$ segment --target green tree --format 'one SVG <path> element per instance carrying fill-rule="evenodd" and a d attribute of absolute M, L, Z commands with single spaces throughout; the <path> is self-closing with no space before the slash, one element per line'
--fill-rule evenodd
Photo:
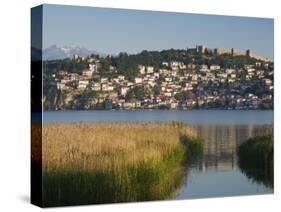
<path fill-rule="evenodd" d="M 161 86 L 158 84 L 157 84 L 153 87 L 153 91 L 155 95 L 159 95 L 161 91 Z"/>

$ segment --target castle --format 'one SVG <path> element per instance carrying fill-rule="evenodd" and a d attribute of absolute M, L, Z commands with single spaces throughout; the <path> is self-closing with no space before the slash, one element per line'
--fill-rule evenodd
<path fill-rule="evenodd" d="M 233 48 L 209 48 L 202 45 L 196 45 L 196 52 L 200 53 L 201 54 L 207 54 L 209 53 L 218 55 L 227 54 L 234 56 L 245 56 L 254 58 L 258 60 L 266 61 L 266 62 L 271 60 L 269 58 L 257 55 L 254 53 L 249 49 L 245 51 L 241 51 Z"/>

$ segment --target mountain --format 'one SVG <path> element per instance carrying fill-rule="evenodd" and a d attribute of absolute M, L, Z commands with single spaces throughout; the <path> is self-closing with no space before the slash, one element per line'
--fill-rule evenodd
<path fill-rule="evenodd" d="M 86 49 L 87 48 L 76 46 L 67 46 L 59 47 L 55 45 L 53 45 L 43 50 L 43 58 L 46 60 L 63 59 L 67 58 L 71 58 L 76 54 L 80 56 L 87 56 L 93 54 L 99 54 L 98 52 Z"/>

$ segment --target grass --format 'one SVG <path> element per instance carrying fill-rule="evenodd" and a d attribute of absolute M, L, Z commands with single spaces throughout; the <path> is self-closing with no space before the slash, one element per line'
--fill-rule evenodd
<path fill-rule="evenodd" d="M 84 204 L 159 200 L 170 198 L 184 181 L 184 173 L 185 169 L 183 164 L 188 156 L 195 155 L 202 150 L 202 140 L 198 138 L 194 130 L 186 124 L 179 122 L 171 122 L 167 123 L 100 123 L 44 124 L 42 131 L 43 135 L 42 158 L 43 156 L 43 206 L 54 206 Z"/>
<path fill-rule="evenodd" d="M 274 142 L 273 135 L 268 135 L 264 136 L 260 136 L 248 139 L 238 147 L 239 165 L 242 171 L 251 179 L 259 183 L 263 183 L 266 186 L 273 188 L 273 182 L 274 166 L 273 162 Z"/>

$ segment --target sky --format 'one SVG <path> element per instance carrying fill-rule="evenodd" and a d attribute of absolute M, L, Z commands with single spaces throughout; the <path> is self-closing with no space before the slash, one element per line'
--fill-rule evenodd
<path fill-rule="evenodd" d="M 63 46 L 79 46 L 105 54 L 118 54 L 119 52 L 136 53 L 146 50 L 181 49 L 192 48 L 198 45 L 202 45 L 212 48 L 233 48 L 243 50 L 251 49 L 256 54 L 274 59 L 274 19 L 225 16 L 196 14 L 184 13 L 164 12 L 131 10 L 102 8 L 71 6 L 51 5 L 45 4 L 43 11 L 43 49 L 52 45 Z"/>

